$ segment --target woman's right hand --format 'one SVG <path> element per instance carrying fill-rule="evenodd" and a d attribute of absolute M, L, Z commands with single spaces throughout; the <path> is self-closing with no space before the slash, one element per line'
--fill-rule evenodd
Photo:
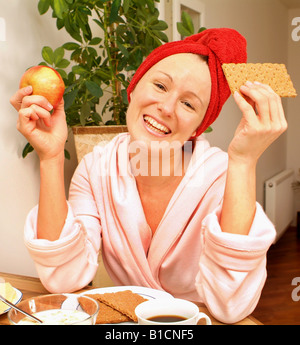
<path fill-rule="evenodd" d="M 17 128 L 24 136 L 33 147 L 41 160 L 55 159 L 63 154 L 66 140 L 67 140 L 68 132 L 64 109 L 64 103 L 63 98 L 51 115 L 52 106 L 45 97 L 36 95 L 31 95 L 33 87 L 29 86 L 18 90 L 10 100 L 11 103 L 19 113 L 19 117 L 17 123 Z"/>

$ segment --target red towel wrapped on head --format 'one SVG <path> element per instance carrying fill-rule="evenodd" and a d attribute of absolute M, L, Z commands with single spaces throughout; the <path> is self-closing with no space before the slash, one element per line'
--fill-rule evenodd
<path fill-rule="evenodd" d="M 222 63 L 247 63 L 246 39 L 234 29 L 224 28 L 217 28 L 215 29 L 207 29 L 198 34 L 190 36 L 180 41 L 170 42 L 160 46 L 153 51 L 138 68 L 129 85 L 127 91 L 129 102 L 130 100 L 130 95 L 135 86 L 145 73 L 154 65 L 161 60 L 171 55 L 182 53 L 192 53 L 207 56 L 211 79 L 211 99 L 207 111 L 203 120 L 197 131 L 197 136 L 204 132 L 215 120 L 218 116 L 224 104 L 230 95 L 230 90 L 222 69 Z"/>

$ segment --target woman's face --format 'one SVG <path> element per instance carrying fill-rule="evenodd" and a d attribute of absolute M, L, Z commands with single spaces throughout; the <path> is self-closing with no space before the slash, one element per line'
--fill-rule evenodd
<path fill-rule="evenodd" d="M 131 100 L 127 112 L 127 125 L 132 140 L 141 140 L 146 143 L 163 140 L 168 142 L 179 141 L 182 145 L 193 136 L 201 123 L 204 117 L 209 104 L 211 91 L 211 80 L 208 65 L 198 55 L 186 53 L 173 55 L 162 60 L 153 66 L 140 80 L 133 91 L 130 96 Z"/>

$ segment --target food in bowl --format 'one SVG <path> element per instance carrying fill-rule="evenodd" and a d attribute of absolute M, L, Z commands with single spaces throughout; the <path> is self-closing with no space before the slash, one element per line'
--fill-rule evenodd
<path fill-rule="evenodd" d="M 99 309 L 97 302 L 93 299 L 86 296 L 82 296 L 74 294 L 48 294 L 50 295 L 45 295 L 27 299 L 17 304 L 18 307 L 28 313 L 42 320 L 43 324 L 52 325 L 64 325 L 95 324 L 95 323 Z M 8 317 L 11 323 L 17 325 L 38 325 L 39 323 L 19 312 L 13 309 L 8 312 Z"/>
<path fill-rule="evenodd" d="M 91 317 L 87 313 L 75 310 L 68 310 L 54 309 L 52 310 L 46 310 L 31 314 L 36 317 L 42 321 L 46 325 L 66 325 L 75 324 L 83 322 Z M 17 323 L 20 325 L 28 325 L 37 324 L 38 322 L 26 316 L 26 317 L 22 319 Z"/>
<path fill-rule="evenodd" d="M 0 295 L 1 295 L 9 301 L 9 302 L 14 303 L 17 297 L 17 294 L 15 290 L 10 283 L 6 282 L 1 282 L 0 280 Z M 1 301 L 0 302 L 0 314 L 1 314 L 6 310 L 9 308 L 7 304 Z"/>

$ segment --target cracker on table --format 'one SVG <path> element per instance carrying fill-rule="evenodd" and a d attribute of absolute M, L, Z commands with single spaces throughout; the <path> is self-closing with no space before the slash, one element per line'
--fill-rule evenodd
<path fill-rule="evenodd" d="M 129 317 L 132 321 L 137 322 L 137 318 L 135 312 L 136 306 L 143 302 L 148 300 L 130 290 L 125 290 L 116 292 L 100 294 L 98 295 L 97 299 L 111 307 L 115 309 Z"/>
<path fill-rule="evenodd" d="M 99 310 L 96 321 L 96 324 L 108 324 L 121 323 L 125 322 L 132 321 L 130 318 L 102 302 L 100 301 L 98 297 L 101 294 L 88 294 L 84 296 L 86 296 L 90 297 L 94 299 L 98 302 L 99 308 Z"/>
<path fill-rule="evenodd" d="M 290 77 L 284 64 L 263 63 L 242 63 L 238 64 L 230 63 L 228 64 L 222 64 L 222 68 L 225 76 L 228 82 L 232 95 L 235 91 L 239 91 L 241 86 L 245 84 L 246 81 L 250 81 L 252 82 L 256 81 L 265 84 L 269 85 L 279 96 L 284 97 L 293 97 L 297 96 L 297 94 Z"/>

